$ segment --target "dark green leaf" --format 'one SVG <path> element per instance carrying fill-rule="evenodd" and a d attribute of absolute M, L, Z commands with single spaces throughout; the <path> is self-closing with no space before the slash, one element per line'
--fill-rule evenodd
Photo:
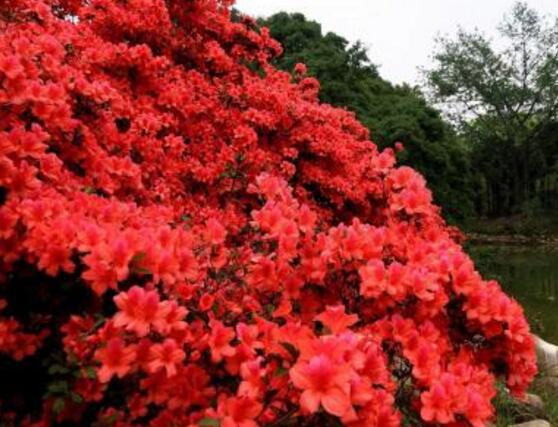
<path fill-rule="evenodd" d="M 61 413 L 63 410 L 65 406 L 65 400 L 62 398 L 58 398 L 54 401 L 52 409 L 55 415 L 56 414 L 57 415 Z"/>
<path fill-rule="evenodd" d="M 285 368 L 281 366 L 279 367 L 278 367 L 274 373 L 274 377 L 280 377 L 285 375 L 289 373 L 288 369 Z"/>
<path fill-rule="evenodd" d="M 85 368 L 85 376 L 90 379 L 96 379 L 97 377 L 96 371 L 94 367 L 93 367 L 90 366 Z"/>
<path fill-rule="evenodd" d="M 49 393 L 64 393 L 64 394 L 68 392 L 68 383 L 65 381 L 58 381 L 52 383 L 48 385 L 47 389 Z"/>
<path fill-rule="evenodd" d="M 83 401 L 83 397 L 77 393 L 72 391 L 71 393 L 70 391 L 70 398 L 71 398 L 73 402 L 78 403 L 82 403 Z"/>
<path fill-rule="evenodd" d="M 299 353 L 297 349 L 291 344 L 286 342 L 281 342 L 280 344 L 290 353 L 293 358 L 298 358 Z"/>
<path fill-rule="evenodd" d="M 198 425 L 201 427 L 219 427 L 220 425 L 220 420 L 214 418 L 206 417 L 200 421 Z"/>
<path fill-rule="evenodd" d="M 48 370 L 49 375 L 61 374 L 65 374 L 69 372 L 69 369 L 61 365 L 55 364 L 56 365 L 51 365 Z"/>

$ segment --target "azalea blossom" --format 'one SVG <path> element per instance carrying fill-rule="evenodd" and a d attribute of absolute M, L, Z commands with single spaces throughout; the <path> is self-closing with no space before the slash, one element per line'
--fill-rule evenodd
<path fill-rule="evenodd" d="M 154 344 L 149 350 L 149 356 L 150 360 L 147 365 L 150 372 L 156 372 L 163 367 L 168 378 L 177 374 L 177 365 L 181 364 L 185 358 L 186 354 L 181 348 L 179 348 L 175 340 L 168 338 L 161 344 Z"/>
<path fill-rule="evenodd" d="M 119 338 L 114 338 L 109 340 L 105 347 L 98 349 L 95 354 L 95 358 L 101 363 L 101 367 L 98 369 L 97 374 L 99 379 L 102 383 L 106 383 L 115 375 L 120 378 L 124 377 L 132 368 L 132 364 L 136 357 L 135 346 L 126 346 L 123 340 Z"/>
<path fill-rule="evenodd" d="M 98 425 L 199 426 L 305 425 L 324 416 L 342 425 L 396 427 L 412 411 L 426 424 L 483 426 L 494 419 L 495 383 L 502 380 L 515 396 L 524 393 L 537 371 L 533 340 L 521 306 L 504 293 L 498 282 L 485 280 L 461 246 L 464 235 L 445 223 L 424 177 L 410 167 L 397 165 L 398 145 L 382 150 L 370 138 L 370 132 L 351 112 L 319 102 L 319 83 L 302 64 L 285 73 L 274 65 L 283 48 L 254 19 L 234 14 L 229 0 L 180 1 L 176 0 L 8 0 L 0 3 L 0 352 L 7 373 L 16 374 L 30 364 L 44 367 L 49 380 L 21 384 L 23 395 L 42 395 L 41 403 L 0 398 L 0 423 Z"/>
<path fill-rule="evenodd" d="M 303 391 L 300 398 L 300 404 L 302 409 L 308 413 L 315 413 L 321 404 L 327 412 L 340 417 L 344 415 L 351 407 L 350 395 L 349 396 L 351 371 L 347 367 L 341 366 L 335 363 L 328 357 L 322 354 L 313 357 L 307 362 L 298 362 L 289 372 L 292 381 L 295 386 Z"/>
<path fill-rule="evenodd" d="M 160 303 L 159 296 L 156 291 L 149 291 L 137 286 L 133 286 L 128 292 L 122 293 L 114 297 L 115 304 L 120 310 L 114 317 L 115 327 L 124 326 L 127 330 L 134 331 L 139 337 L 143 337 L 149 333 L 151 327 L 154 323 L 159 322 L 167 315 L 170 310 L 170 306 L 165 306 Z"/>

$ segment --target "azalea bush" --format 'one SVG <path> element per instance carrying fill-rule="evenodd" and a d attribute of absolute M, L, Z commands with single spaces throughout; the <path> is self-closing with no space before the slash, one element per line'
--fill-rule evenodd
<path fill-rule="evenodd" d="M 396 426 L 403 423 L 483 426 L 495 416 L 492 403 L 499 380 L 520 397 L 536 372 L 533 344 L 521 307 L 493 281 L 484 281 L 460 246 L 461 234 L 444 223 L 423 178 L 409 167 L 396 167 L 397 151 L 379 151 L 352 113 L 317 102 L 319 85 L 300 64 L 289 74 L 269 65 L 282 48 L 249 18 L 231 19 L 231 2 L 212 0 L 4 0 L 0 6 L 0 385 L 0 422 L 7 426 L 89 425 L 104 426 Z"/>

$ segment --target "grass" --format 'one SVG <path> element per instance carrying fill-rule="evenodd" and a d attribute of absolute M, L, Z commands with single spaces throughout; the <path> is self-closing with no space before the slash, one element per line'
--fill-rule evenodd
<path fill-rule="evenodd" d="M 540 417 L 544 415 L 540 411 L 514 399 L 506 390 L 503 384 L 499 384 L 498 389 L 498 393 L 493 402 L 497 416 L 496 423 L 497 427 L 507 427 L 515 424 L 542 418 Z"/>
<path fill-rule="evenodd" d="M 538 377 L 534 382 L 531 388 L 531 392 L 541 397 L 545 405 L 544 408 L 544 413 L 547 419 L 552 426 L 558 426 L 558 387 L 553 387 L 549 386 L 544 383 L 543 377 Z"/>
<path fill-rule="evenodd" d="M 545 385 L 541 376 L 534 381 L 529 393 L 535 394 L 543 399 L 544 407 L 542 410 L 532 407 L 513 398 L 506 390 L 503 384 L 498 385 L 498 393 L 493 402 L 497 416 L 496 426 L 501 427 L 508 427 L 512 425 L 538 419 L 542 419 L 546 420 L 553 426 L 558 426 L 558 397 L 556 389 Z"/>

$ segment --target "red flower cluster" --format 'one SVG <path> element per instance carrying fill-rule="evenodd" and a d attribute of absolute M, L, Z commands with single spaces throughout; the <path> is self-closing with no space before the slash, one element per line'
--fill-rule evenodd
<path fill-rule="evenodd" d="M 117 426 L 188 426 L 327 425 L 334 418 L 349 426 L 396 426 L 409 416 L 434 424 L 482 426 L 492 418 L 496 380 L 503 379 L 514 393 L 522 394 L 536 372 L 533 342 L 520 306 L 502 292 L 497 282 L 484 282 L 459 244 L 459 233 L 444 224 L 422 177 L 409 167 L 397 167 L 393 150 L 379 151 L 351 113 L 317 102 L 318 81 L 307 77 L 301 64 L 291 75 L 274 69 L 269 62 L 282 48 L 249 18 L 232 19 L 229 0 L 6 0 L 0 4 L 0 334 L 0 372 L 17 372 L 22 360 L 42 372 L 33 389 L 43 387 L 43 403 L 12 400 L 8 384 L 0 387 L 0 420 L 38 427 L 65 422 Z"/>
<path fill-rule="evenodd" d="M 22 326 L 18 321 L 13 318 L 6 318 L 0 317 L 0 350 L 18 362 L 27 356 L 34 354 L 37 349 L 41 344 L 44 338 L 48 335 L 48 331 L 44 330 L 37 334 L 34 334 L 22 332 Z M 6 301 L 0 298 L 0 311 L 6 307 Z"/>

